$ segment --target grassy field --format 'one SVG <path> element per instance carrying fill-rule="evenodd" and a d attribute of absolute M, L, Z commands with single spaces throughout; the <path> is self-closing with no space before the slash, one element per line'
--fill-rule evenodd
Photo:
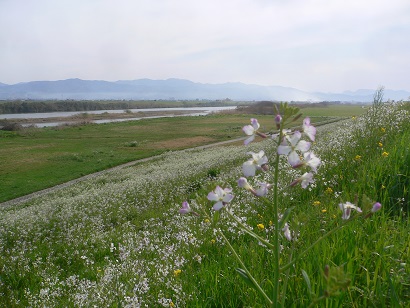
<path fill-rule="evenodd" d="M 241 164 L 249 158 L 248 151 L 264 150 L 270 158 L 276 151 L 271 139 L 246 146 L 228 146 L 198 150 L 187 150 L 164 153 L 155 161 L 117 170 L 13 207 L 0 209 L 0 306 L 15 307 L 264 307 L 264 302 L 253 288 L 240 279 L 235 269 L 241 267 L 219 233 L 223 233 L 263 288 L 270 294 L 273 288 L 271 280 L 273 270 L 272 252 L 262 243 L 247 235 L 223 209 L 217 224 L 207 194 L 217 186 L 232 187 L 235 196 L 229 208 L 238 221 L 267 241 L 271 241 L 274 233 L 270 215 L 264 202 L 237 186 L 237 180 L 242 174 Z M 294 208 L 288 221 L 293 238 L 290 242 L 281 234 L 280 265 L 283 269 L 290 260 L 298 260 L 281 273 L 280 286 L 283 291 L 279 299 L 284 307 L 363 307 L 408 307 L 410 303 L 410 257 L 409 194 L 410 178 L 408 142 L 410 138 L 409 114 L 395 106 L 385 105 L 375 114 L 352 118 L 318 128 L 314 150 L 323 162 L 315 177 L 315 182 L 307 189 L 287 187 L 300 171 L 286 167 L 286 159 L 279 161 L 281 189 L 278 194 L 282 214 L 288 208 Z M 343 221 L 338 203 L 352 201 L 363 209 L 363 214 L 354 212 L 349 222 Z M 186 199 L 201 216 L 179 215 L 178 210 Z M 382 210 L 368 217 L 369 205 L 366 198 L 382 203 Z M 309 247 L 333 228 L 340 229 L 305 252 Z M 271 173 L 258 173 L 254 181 L 271 180 Z M 249 124 L 249 118 L 244 118 L 241 124 L 235 122 L 235 127 Z M 225 116 L 216 116 L 213 123 L 217 126 Z M 266 120 L 261 121 L 264 127 L 270 127 Z"/>
<path fill-rule="evenodd" d="M 241 126 L 245 121 L 249 121 L 249 115 L 214 114 L 209 116 L 148 119 L 118 123 L 100 124 L 91 124 L 75 126 L 63 126 L 55 128 L 29 129 L 14 132 L 0 131 L 0 202 L 8 200 L 68 181 L 82 176 L 127 162 L 153 156 L 167 151 L 188 148 L 228 140 L 242 136 Z M 265 116 L 260 118 L 263 129 L 272 129 L 271 116 Z M 329 116 L 314 117 L 315 122 L 329 121 Z M 355 114 L 355 110 L 351 110 L 347 107 L 343 114 Z M 329 115 L 334 114 L 332 109 L 327 108 Z"/>
<path fill-rule="evenodd" d="M 305 107 L 300 110 L 305 115 L 313 117 L 330 116 L 348 117 L 357 116 L 364 114 L 369 107 L 369 105 L 340 105 L 332 104 L 326 107 Z"/>

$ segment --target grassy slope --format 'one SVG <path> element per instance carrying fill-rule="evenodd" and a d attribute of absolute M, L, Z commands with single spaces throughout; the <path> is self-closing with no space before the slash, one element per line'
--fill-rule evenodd
<path fill-rule="evenodd" d="M 266 227 L 260 235 L 272 236 L 268 229 L 269 221 L 261 204 L 246 192 L 236 189 L 235 183 L 240 171 L 239 167 L 247 156 L 243 153 L 271 144 L 267 141 L 245 148 L 227 147 L 202 151 L 171 153 L 157 162 L 129 168 L 81 184 L 12 209 L 2 210 L 0 229 L 1 258 L 0 303 L 6 306 L 94 306 L 123 306 L 127 304 L 170 307 L 171 303 L 181 307 L 222 307 L 257 306 L 262 303 L 256 296 L 255 292 L 240 281 L 234 269 L 238 266 L 212 231 L 211 222 L 201 218 L 174 215 L 183 200 L 191 200 L 193 208 L 210 208 L 205 195 L 218 184 L 235 188 L 235 213 L 246 219 L 246 223 L 257 231 L 256 224 L 263 223 Z M 401 216 L 389 216 L 389 206 L 385 205 L 385 210 L 369 219 L 354 222 L 304 256 L 294 269 L 288 273 L 290 287 L 286 301 L 287 306 L 307 306 L 315 296 L 310 293 L 301 273 L 302 268 L 310 276 L 312 292 L 320 295 L 326 286 L 322 273 L 324 266 L 340 267 L 352 281 L 350 289 L 327 301 L 329 307 L 357 307 L 405 304 L 410 300 L 408 292 L 409 268 L 405 264 L 410 257 L 408 248 L 409 236 L 408 222 Z M 326 165 L 320 170 L 313 190 L 295 189 L 290 195 L 282 196 L 283 208 L 296 205 L 290 223 L 292 231 L 300 232 L 298 241 L 290 243 L 283 240 L 282 263 L 292 254 L 296 256 L 326 230 L 340 223 L 339 201 L 352 201 L 356 193 L 367 192 L 370 198 L 379 198 L 368 177 L 378 179 L 383 176 L 375 171 L 382 169 L 393 178 L 395 174 L 408 174 L 408 148 L 402 148 L 410 133 L 408 127 L 395 138 L 390 138 L 394 128 L 384 133 L 383 150 L 390 154 L 386 157 L 381 155 L 378 143 L 383 135 L 376 135 L 376 142 L 361 133 L 357 138 L 346 136 L 355 120 L 349 120 L 343 129 L 337 125 L 319 134 L 317 147 L 322 148 L 320 154 Z M 260 245 L 237 231 L 228 220 L 220 225 L 265 288 L 269 290 L 270 254 Z M 395 189 L 397 182 L 383 182 L 392 199 L 403 198 L 403 190 Z M 312 206 L 313 201 L 321 201 L 320 206 Z M 173 271 L 182 269 L 180 275 Z"/>

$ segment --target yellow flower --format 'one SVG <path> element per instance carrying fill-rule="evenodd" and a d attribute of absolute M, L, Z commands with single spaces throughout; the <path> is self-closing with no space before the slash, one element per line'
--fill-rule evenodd
<path fill-rule="evenodd" d="M 386 129 L 382 127 L 381 130 L 382 133 L 385 133 Z"/>
<path fill-rule="evenodd" d="M 321 211 L 322 213 L 326 213 L 328 211 L 326 209 L 322 209 Z"/>
<path fill-rule="evenodd" d="M 356 116 L 352 116 L 352 120 L 355 120 L 356 118 Z"/>
<path fill-rule="evenodd" d="M 264 225 L 262 224 L 258 224 L 257 226 L 259 230 L 263 230 L 264 229 Z"/>
<path fill-rule="evenodd" d="M 379 147 L 383 147 L 383 145 L 380 141 L 378 144 Z"/>
<path fill-rule="evenodd" d="M 361 157 L 360 155 L 356 155 L 355 158 L 356 161 L 358 161 L 362 158 Z"/>
<path fill-rule="evenodd" d="M 269 225 L 272 226 L 273 224 L 273 222 L 271 221 L 269 221 Z"/>
<path fill-rule="evenodd" d="M 176 270 L 174 270 L 174 276 L 177 277 L 181 274 L 182 270 L 178 269 Z"/>
<path fill-rule="evenodd" d="M 205 219 L 204 222 L 206 223 L 210 223 L 210 220 L 209 219 Z"/>
<path fill-rule="evenodd" d="M 215 244 L 216 240 L 214 239 L 213 238 L 210 242 L 212 243 L 210 244 Z"/>
<path fill-rule="evenodd" d="M 170 307 L 175 307 L 175 304 L 171 301 L 169 304 Z"/>
<path fill-rule="evenodd" d="M 333 193 L 333 189 L 330 187 L 329 187 L 324 191 L 328 194 L 332 194 Z"/>
<path fill-rule="evenodd" d="M 314 200 L 313 205 L 318 206 L 322 203 L 319 201 L 315 201 Z"/>
<path fill-rule="evenodd" d="M 382 154 L 383 157 L 388 157 L 389 153 L 384 151 Z"/>

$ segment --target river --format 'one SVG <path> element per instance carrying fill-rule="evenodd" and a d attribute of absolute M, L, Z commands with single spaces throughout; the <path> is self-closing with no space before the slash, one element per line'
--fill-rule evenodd
<path fill-rule="evenodd" d="M 213 112 L 236 109 L 236 106 L 227 106 L 223 107 L 202 107 L 158 108 L 132 109 L 122 110 L 106 110 L 84 111 L 62 112 L 38 113 L 3 114 L 0 114 L 0 120 L 27 119 L 66 118 L 68 118 L 76 115 L 85 114 L 98 114 L 111 113 L 118 114 L 132 112 L 169 112 L 168 115 L 124 118 L 116 119 L 90 120 L 90 122 L 99 124 L 113 122 L 117 122 L 146 119 L 150 118 L 173 117 L 172 112 L 183 111 L 192 111 L 192 113 L 187 113 L 182 116 L 193 116 L 206 115 Z M 50 127 L 75 122 L 67 119 L 67 121 L 51 122 L 44 122 L 25 124 L 22 125 L 24 126 L 34 125 L 38 127 Z"/>

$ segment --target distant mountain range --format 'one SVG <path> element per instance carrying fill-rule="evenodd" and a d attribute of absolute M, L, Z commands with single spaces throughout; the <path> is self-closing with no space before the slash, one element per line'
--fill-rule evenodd
<path fill-rule="evenodd" d="M 228 98 L 237 101 L 269 100 L 280 101 L 332 101 L 368 103 L 373 101 L 373 96 L 376 89 L 371 89 L 352 91 L 346 91 L 342 93 L 327 93 L 302 91 L 294 88 L 278 86 L 264 86 L 239 83 L 207 84 L 178 79 L 156 80 L 147 79 L 129 80 L 123 80 L 112 82 L 97 80 L 68 79 L 55 81 L 35 81 L 10 85 L 0 83 L 0 100 L 23 99 L 45 100 L 52 99 L 63 100 L 67 99 L 86 100 L 102 100 L 106 99 L 125 100 L 192 100 L 199 99 L 220 100 Z M 407 100 L 410 96 L 410 91 L 399 91 L 384 89 L 384 100 Z"/>

